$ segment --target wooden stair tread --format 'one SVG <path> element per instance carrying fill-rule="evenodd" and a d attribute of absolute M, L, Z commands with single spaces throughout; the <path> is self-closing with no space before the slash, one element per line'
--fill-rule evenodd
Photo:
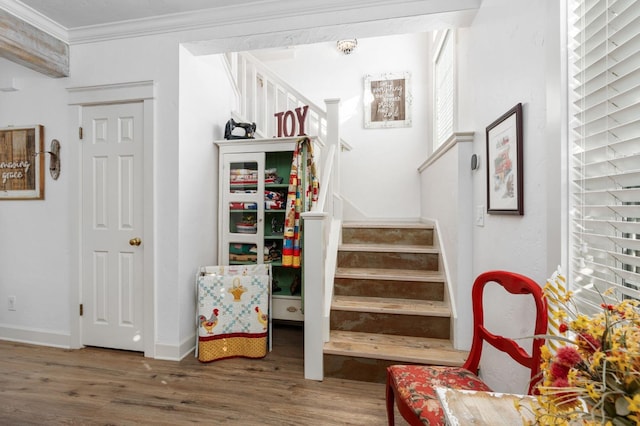
<path fill-rule="evenodd" d="M 463 366 L 469 352 L 456 350 L 449 339 L 451 335 L 451 308 L 446 297 L 446 280 L 440 264 L 440 251 L 434 225 L 410 220 L 388 220 L 343 222 L 343 241 L 338 248 L 338 263 L 334 278 L 340 291 L 334 294 L 331 304 L 330 339 L 324 346 L 325 374 L 331 377 L 384 383 L 387 365 L 410 364 Z"/>
<path fill-rule="evenodd" d="M 434 229 L 435 226 L 419 222 L 388 221 L 375 222 L 361 221 L 353 221 L 351 222 L 343 222 L 342 225 L 343 228 L 374 228 L 372 229 L 381 228 L 388 228 L 411 229 L 428 229 L 426 230 Z"/>
<path fill-rule="evenodd" d="M 336 278 L 349 278 L 387 280 L 396 280 L 415 281 L 432 282 L 434 281 L 441 282 L 445 281 L 441 271 L 419 270 L 391 269 L 367 268 L 355 268 L 337 267 L 335 275 Z"/>
<path fill-rule="evenodd" d="M 324 346 L 324 354 L 389 360 L 401 362 L 422 364 L 452 366 L 461 366 L 468 356 L 468 352 L 454 349 L 450 340 L 367 333 L 331 330 L 330 339 Z"/>
<path fill-rule="evenodd" d="M 373 252 L 379 252 L 384 253 L 384 252 L 407 253 L 415 253 L 438 254 L 439 250 L 430 246 L 420 245 L 410 245 L 388 244 L 364 243 L 349 243 L 339 245 L 339 251 L 350 251 Z"/>
<path fill-rule="evenodd" d="M 447 303 L 443 301 L 391 298 L 352 296 L 344 296 L 334 295 L 332 303 L 331 310 L 336 310 L 358 312 L 383 313 L 392 314 L 446 317 L 450 317 L 451 313 L 450 309 Z"/>

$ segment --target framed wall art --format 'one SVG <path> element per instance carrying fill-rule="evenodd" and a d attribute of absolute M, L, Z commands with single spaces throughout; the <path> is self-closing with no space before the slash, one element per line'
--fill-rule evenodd
<path fill-rule="evenodd" d="M 523 141 L 522 118 L 522 104 L 518 103 L 486 128 L 487 160 L 487 213 L 492 214 L 509 214 L 524 215 L 523 196 Z"/>
<path fill-rule="evenodd" d="M 386 73 L 375 75 L 366 75 L 364 79 L 364 128 L 376 128 L 411 127 L 411 77 L 409 72 L 402 72 L 400 73 Z"/>
<path fill-rule="evenodd" d="M 15 200 L 44 199 L 44 157 L 43 146 L 44 128 L 40 125 L 32 126 L 0 128 L 0 200 Z"/>

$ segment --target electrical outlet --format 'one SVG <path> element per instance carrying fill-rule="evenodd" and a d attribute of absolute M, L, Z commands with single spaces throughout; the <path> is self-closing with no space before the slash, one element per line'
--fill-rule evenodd
<path fill-rule="evenodd" d="M 9 296 L 8 299 L 8 310 L 13 311 L 17 310 L 16 309 L 16 296 Z"/>

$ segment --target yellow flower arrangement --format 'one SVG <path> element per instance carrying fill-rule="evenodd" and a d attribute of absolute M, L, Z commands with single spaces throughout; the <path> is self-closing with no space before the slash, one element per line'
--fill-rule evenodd
<path fill-rule="evenodd" d="M 536 403 L 526 408 L 521 405 L 517 408 L 532 410 L 537 422 L 531 424 L 550 425 L 606 425 L 617 426 L 640 425 L 640 303 L 634 299 L 626 299 L 614 304 L 602 303 L 600 311 L 590 316 L 580 313 L 576 307 L 571 293 L 548 282 L 544 289 L 549 305 L 557 307 L 550 310 L 550 323 L 556 325 L 555 336 L 546 336 L 549 342 L 542 349 L 541 377 L 537 387 Z M 553 340 L 555 351 L 548 348 Z"/>

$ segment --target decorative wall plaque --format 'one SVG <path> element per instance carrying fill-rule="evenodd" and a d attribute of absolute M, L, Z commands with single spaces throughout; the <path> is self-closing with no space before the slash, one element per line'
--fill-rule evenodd
<path fill-rule="evenodd" d="M 44 156 L 43 147 L 44 127 L 39 125 L 20 127 L 0 128 L 0 200 L 44 199 Z"/>

